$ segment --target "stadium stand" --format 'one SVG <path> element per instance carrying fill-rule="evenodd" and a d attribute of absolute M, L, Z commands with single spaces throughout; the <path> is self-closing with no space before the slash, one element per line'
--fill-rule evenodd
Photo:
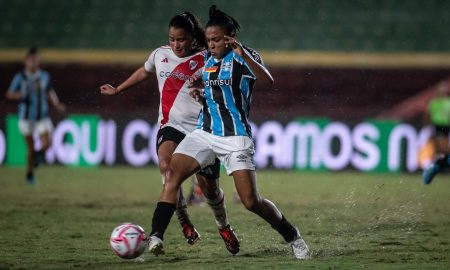
<path fill-rule="evenodd" d="M 248 1 L 235 1 L 231 6 L 227 0 L 217 0 L 215 3 L 234 15 L 244 26 L 242 30 L 243 41 L 252 44 L 257 44 L 256 48 L 268 50 L 311 50 L 344 51 L 391 52 L 417 51 L 434 52 L 447 51 L 450 46 L 449 29 L 444 25 L 450 25 L 450 1 L 432 0 L 427 1 L 415 0 L 404 1 L 386 0 L 379 1 L 375 0 L 358 1 L 348 0 L 339 1 L 319 0 L 281 0 L 274 2 L 270 0 Z M 88 0 L 61 1 L 56 0 L 0 0 L 1 11 L 0 22 L 0 48 L 22 48 L 35 44 L 41 47 L 60 48 L 143 49 L 156 46 L 166 39 L 165 32 L 160 30 L 166 28 L 168 18 L 184 10 L 189 10 L 198 15 L 203 22 L 206 20 L 209 1 L 195 0 L 188 1 L 176 0 L 171 1 L 157 0 L 150 1 L 140 0 L 112 0 L 108 1 Z"/>

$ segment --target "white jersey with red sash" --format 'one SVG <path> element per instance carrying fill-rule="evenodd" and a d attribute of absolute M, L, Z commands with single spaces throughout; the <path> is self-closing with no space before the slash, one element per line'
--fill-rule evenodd
<path fill-rule="evenodd" d="M 189 95 L 189 77 L 193 75 L 198 70 L 202 68 L 204 64 L 205 51 L 201 51 L 188 57 L 181 58 L 177 57 L 169 46 L 163 46 L 153 51 L 145 63 L 144 67 L 147 72 L 154 72 L 157 77 L 160 94 L 159 116 L 158 121 L 161 127 L 170 126 L 186 134 L 192 132 L 196 127 L 198 123 L 198 117 L 202 106 Z"/>

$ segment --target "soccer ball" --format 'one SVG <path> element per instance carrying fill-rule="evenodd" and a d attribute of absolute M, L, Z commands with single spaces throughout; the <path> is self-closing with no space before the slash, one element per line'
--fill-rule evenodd
<path fill-rule="evenodd" d="M 148 243 L 148 239 L 145 234 L 144 230 L 138 225 L 130 223 L 124 223 L 117 226 L 112 232 L 110 239 L 110 245 L 113 251 L 120 257 L 126 259 L 132 259 L 136 258 L 142 254 L 145 250 Z"/>

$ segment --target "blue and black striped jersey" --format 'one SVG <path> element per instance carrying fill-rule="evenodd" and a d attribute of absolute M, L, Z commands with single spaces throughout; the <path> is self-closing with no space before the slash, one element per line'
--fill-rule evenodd
<path fill-rule="evenodd" d="M 48 111 L 47 94 L 52 88 L 52 86 L 49 74 L 46 71 L 40 70 L 33 74 L 22 71 L 16 74 L 11 83 L 9 90 L 13 92 L 21 92 L 24 97 L 19 103 L 19 119 L 25 120 L 36 121 L 48 117 Z"/>
<path fill-rule="evenodd" d="M 200 115 L 199 124 L 198 128 L 218 136 L 252 136 L 251 132 L 251 128 L 248 120 L 253 87 L 257 78 L 243 58 L 231 51 L 222 59 L 218 61 L 208 53 L 205 57 L 205 64 L 202 78 L 204 85 L 204 95 L 202 111 Z M 262 60 L 257 52 L 251 48 L 244 47 L 244 52 L 250 56 L 261 65 L 263 65 Z"/>

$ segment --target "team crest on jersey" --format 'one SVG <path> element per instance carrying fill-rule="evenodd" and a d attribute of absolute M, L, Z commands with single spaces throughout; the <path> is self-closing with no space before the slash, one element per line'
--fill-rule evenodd
<path fill-rule="evenodd" d="M 193 70 L 198 66 L 198 61 L 190 60 L 189 65 L 190 69 Z"/>
<path fill-rule="evenodd" d="M 229 71 L 231 68 L 232 64 L 231 60 L 230 62 L 224 62 L 222 65 L 222 70 L 225 71 Z"/>

